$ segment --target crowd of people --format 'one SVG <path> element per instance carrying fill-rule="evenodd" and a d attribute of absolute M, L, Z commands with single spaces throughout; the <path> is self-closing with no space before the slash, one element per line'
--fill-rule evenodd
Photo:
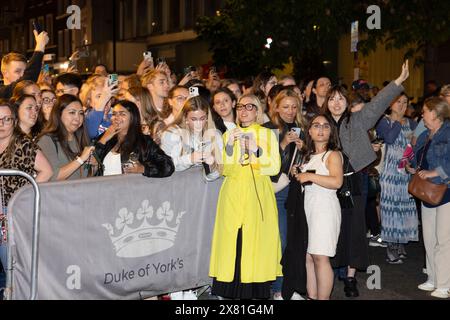
<path fill-rule="evenodd" d="M 418 105 L 424 112 L 410 107 L 410 100 L 402 85 L 409 75 L 408 61 L 404 63 L 399 77 L 372 93 L 367 82 L 361 79 L 353 82 L 351 88 L 335 84 L 325 76 L 299 85 L 292 76 L 277 77 L 270 71 L 260 72 L 251 84 L 233 79 L 221 79 L 215 69 L 211 69 L 207 79 L 202 79 L 195 68 L 189 68 L 179 81 L 165 62 L 155 65 L 151 57 L 143 59 L 135 74 L 111 77 L 105 67 L 100 64 L 84 82 L 75 68 L 52 78 L 41 69 L 44 51 L 49 39 L 47 34 L 35 32 L 36 48 L 29 62 L 21 54 L 9 53 L 2 58 L 1 67 L 4 83 L 0 88 L 0 168 L 20 170 L 34 176 L 37 182 L 83 179 L 95 176 L 134 174 L 162 178 L 193 168 L 201 168 L 206 182 L 224 178 L 218 200 L 210 257 L 211 295 L 232 299 L 329 300 L 336 277 L 345 283 L 344 290 L 347 297 L 358 297 L 357 271 L 365 271 L 369 264 L 368 245 L 386 247 L 387 263 L 400 264 L 407 258 L 406 243 L 419 240 L 419 219 L 421 215 L 428 281 L 417 286 L 439 298 L 450 298 L 450 125 L 450 84 L 437 90 Z M 27 182 L 18 177 L 1 177 L 1 225 L 0 254 L 2 266 L 6 267 L 7 245 L 7 207 L 12 195 Z M 414 174 L 435 184 L 448 185 L 440 203 L 420 202 L 408 193 L 408 183 Z"/>

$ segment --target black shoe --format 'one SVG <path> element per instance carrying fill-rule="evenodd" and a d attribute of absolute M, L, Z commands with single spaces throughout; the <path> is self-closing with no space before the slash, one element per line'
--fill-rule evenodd
<path fill-rule="evenodd" d="M 355 278 L 353 277 L 349 277 L 343 280 L 345 285 L 344 290 L 346 297 L 357 297 L 359 296 L 359 292 L 357 288 L 357 282 Z"/>

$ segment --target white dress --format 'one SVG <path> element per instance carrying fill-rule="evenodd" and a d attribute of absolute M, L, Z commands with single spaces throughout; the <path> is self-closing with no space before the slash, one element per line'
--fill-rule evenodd
<path fill-rule="evenodd" d="M 306 217 L 308 225 L 308 247 L 307 251 L 309 254 L 322 255 L 332 257 L 336 255 L 336 248 L 340 232 L 341 218 L 341 210 L 339 201 L 337 197 L 336 190 L 325 188 L 316 184 L 305 185 L 305 196 L 304 205 Z M 331 152 L 312 155 L 310 161 L 302 167 L 302 172 L 309 170 L 316 170 L 316 174 L 327 176 L 329 175 L 329 171 L 326 166 L 326 162 Z"/>

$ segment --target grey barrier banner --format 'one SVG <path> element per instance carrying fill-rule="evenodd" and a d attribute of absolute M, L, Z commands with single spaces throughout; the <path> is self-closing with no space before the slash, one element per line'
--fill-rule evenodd
<path fill-rule="evenodd" d="M 41 210 L 38 281 L 38 299 L 138 299 L 210 284 L 212 280 L 208 277 L 211 242 L 218 196 L 222 180 L 207 183 L 203 180 L 200 169 L 196 168 L 162 179 L 152 179 L 137 175 L 94 178 L 78 181 L 41 184 Z M 12 299 L 25 299 L 29 298 L 30 280 L 33 201 L 34 194 L 31 187 L 25 187 L 14 196 L 9 205 L 10 253 L 13 260 Z"/>

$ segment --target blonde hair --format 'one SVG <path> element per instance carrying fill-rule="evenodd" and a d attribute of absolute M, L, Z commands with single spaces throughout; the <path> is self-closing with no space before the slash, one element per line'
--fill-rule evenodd
<path fill-rule="evenodd" d="M 107 81 L 107 78 L 101 75 L 97 74 L 95 74 L 87 79 L 87 81 L 81 86 L 79 97 L 82 103 L 82 104 L 85 108 L 89 108 L 90 107 L 91 99 L 91 93 L 96 89 L 105 85 L 105 81 Z"/>
<path fill-rule="evenodd" d="M 252 94 L 244 94 L 243 97 L 242 95 L 238 101 L 238 105 L 243 99 L 247 98 L 251 99 L 253 104 L 257 106 L 257 117 L 255 122 L 259 124 L 263 124 L 264 120 L 263 115 L 264 117 L 263 110 L 263 105 L 261 101 L 256 95 Z M 239 126 L 240 124 L 239 118 L 237 115 L 236 120 L 236 122 Z"/>
<path fill-rule="evenodd" d="M 424 103 L 424 107 L 426 106 L 430 111 L 434 111 L 438 119 L 439 119 L 443 122 L 450 120 L 450 106 L 445 99 L 438 97 L 431 97 L 427 99 L 426 99 Z"/>
<path fill-rule="evenodd" d="M 300 126 L 303 130 L 306 128 L 304 119 L 302 115 L 302 101 L 299 97 L 297 93 L 292 89 L 284 89 L 275 97 L 274 102 L 274 108 L 271 108 L 270 113 L 270 117 L 273 124 L 277 126 L 280 131 L 282 131 L 284 126 L 284 122 L 281 118 L 279 114 L 276 110 L 285 98 L 290 97 L 296 100 L 297 105 L 296 124 Z"/>
<path fill-rule="evenodd" d="M 6 68 L 11 62 L 16 61 L 27 63 L 25 56 L 19 53 L 15 53 L 13 52 L 4 56 L 1 61 L 1 71 L 3 74 L 6 70 Z"/>
<path fill-rule="evenodd" d="M 167 77 L 166 73 L 162 72 L 164 71 L 154 69 L 144 74 L 141 78 L 141 83 L 143 87 L 147 88 L 148 84 L 152 83 L 155 79 L 157 75 L 162 75 L 165 77 Z"/>

